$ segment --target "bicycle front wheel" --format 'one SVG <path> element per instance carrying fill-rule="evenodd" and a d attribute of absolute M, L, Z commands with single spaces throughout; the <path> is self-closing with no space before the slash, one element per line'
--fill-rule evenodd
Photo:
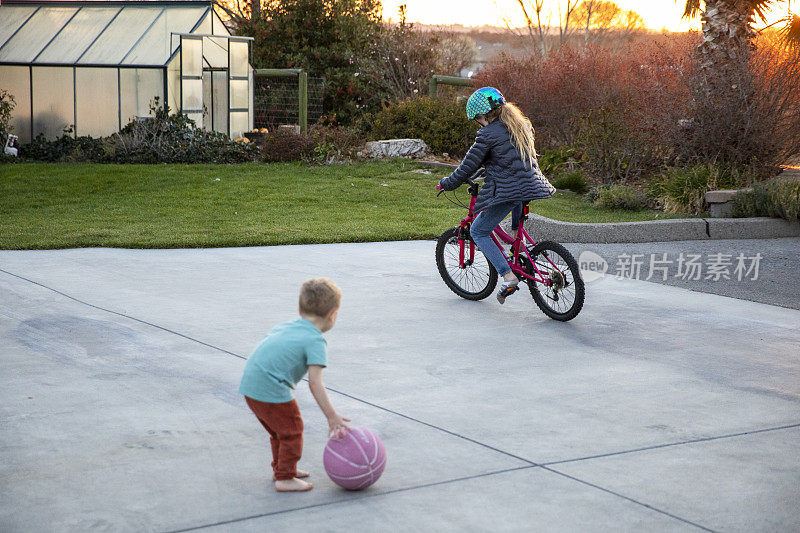
<path fill-rule="evenodd" d="M 483 299 L 492 294 L 498 280 L 498 276 L 495 268 L 476 246 L 473 260 L 469 261 L 469 238 L 464 243 L 464 249 L 465 263 L 463 268 L 460 264 L 460 246 L 458 239 L 461 227 L 454 227 L 444 232 L 438 239 L 436 250 L 436 261 L 439 272 L 446 285 L 455 293 L 463 298 L 476 301 Z"/>
<path fill-rule="evenodd" d="M 584 302 L 585 288 L 577 262 L 569 251 L 561 244 L 549 241 L 537 243 L 530 252 L 537 268 L 549 284 L 544 284 L 537 281 L 529 280 L 528 284 L 532 297 L 541 311 L 551 318 L 560 321 L 568 321 L 575 317 L 581 310 Z M 531 275 L 536 275 L 533 267 L 526 261 L 526 270 Z"/>

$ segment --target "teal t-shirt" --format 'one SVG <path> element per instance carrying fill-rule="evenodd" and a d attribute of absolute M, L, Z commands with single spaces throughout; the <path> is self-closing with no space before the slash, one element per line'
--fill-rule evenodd
<path fill-rule="evenodd" d="M 240 393 L 255 400 L 268 403 L 284 403 L 293 400 L 292 391 L 307 372 L 309 365 L 326 366 L 326 342 L 320 330 L 305 317 L 275 326 L 248 358 L 239 389 Z"/>

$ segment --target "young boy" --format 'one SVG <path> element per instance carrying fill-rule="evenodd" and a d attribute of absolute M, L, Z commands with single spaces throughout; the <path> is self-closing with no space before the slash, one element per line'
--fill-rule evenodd
<path fill-rule="evenodd" d="M 276 490 L 282 492 L 312 490 L 313 484 L 301 480 L 310 474 L 296 468 L 302 454 L 303 436 L 303 423 L 296 400 L 292 398 L 292 390 L 308 371 L 310 391 L 329 422 L 329 436 L 342 436 L 350 428 L 344 423 L 351 421 L 337 414 L 330 402 L 322 381 L 322 370 L 326 365 L 326 341 L 321 334 L 334 327 L 341 299 L 341 290 L 326 277 L 307 280 L 302 286 L 299 299 L 299 319 L 275 326 L 248 359 L 239 389 L 249 407 L 269 434 L 273 458 L 272 465 Z"/>

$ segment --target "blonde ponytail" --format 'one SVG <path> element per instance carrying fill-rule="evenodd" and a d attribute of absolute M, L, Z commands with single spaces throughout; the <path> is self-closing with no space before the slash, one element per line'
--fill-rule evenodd
<path fill-rule="evenodd" d="M 511 103 L 506 103 L 500 107 L 500 113 L 499 118 L 505 125 L 509 131 L 512 142 L 519 152 L 523 162 L 527 161 L 530 166 L 533 167 L 534 161 L 537 156 L 534 144 L 534 130 L 530 121 L 521 111 L 518 107 Z"/>

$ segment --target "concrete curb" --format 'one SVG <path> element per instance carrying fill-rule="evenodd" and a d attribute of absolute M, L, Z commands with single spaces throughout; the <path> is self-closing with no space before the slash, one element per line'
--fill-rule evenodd
<path fill-rule="evenodd" d="M 576 223 L 557 221 L 531 213 L 525 227 L 532 237 L 538 240 L 554 240 L 558 242 L 585 243 L 628 243 L 661 242 L 691 240 L 746 239 L 790 237 L 800 237 L 800 222 L 793 222 L 781 219 L 759 217 L 755 218 L 683 219 L 613 223 Z"/>
<path fill-rule="evenodd" d="M 531 213 L 525 225 L 526 230 L 537 240 L 553 240 L 559 242 L 582 243 L 628 243 L 661 242 L 692 240 L 749 239 L 792 237 L 800 237 L 800 222 L 766 217 L 742 218 L 700 218 L 612 223 L 577 223 L 558 221 Z M 429 165 L 456 168 L 452 165 L 435 162 L 420 161 Z M 510 219 L 506 219 L 504 226 L 510 225 Z"/>

